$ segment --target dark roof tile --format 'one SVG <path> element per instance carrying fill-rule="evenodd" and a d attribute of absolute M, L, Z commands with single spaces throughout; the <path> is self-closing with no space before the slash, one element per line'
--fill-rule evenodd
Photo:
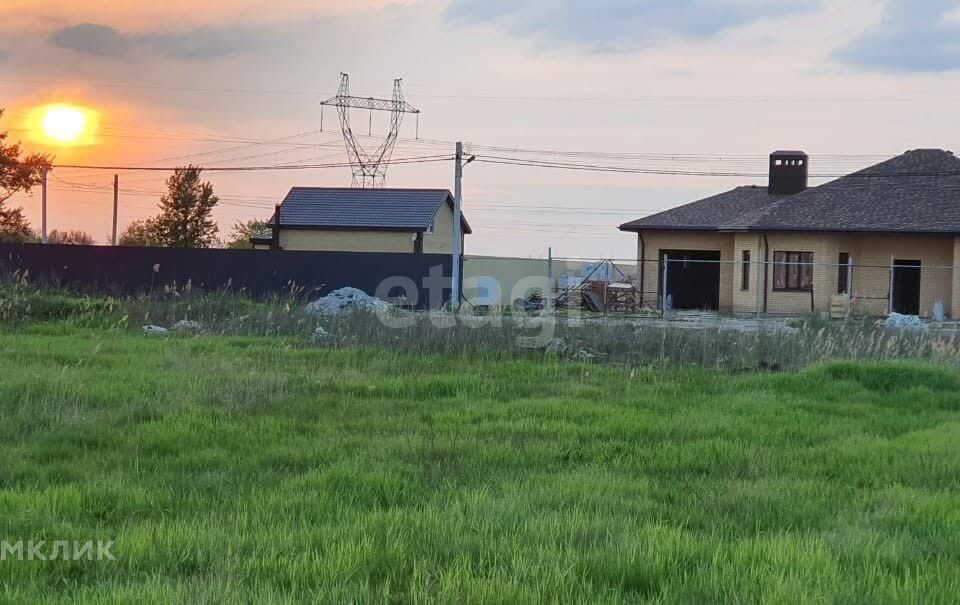
<path fill-rule="evenodd" d="M 770 230 L 908 232 L 933 232 L 960 233 L 960 161 L 949 152 L 941 150 L 916 150 L 784 199 L 764 215 L 756 217 L 750 226 L 755 229 Z"/>
<path fill-rule="evenodd" d="M 764 187 L 743 187 L 622 225 L 621 230 L 631 231 L 663 229 L 690 230 L 755 230 L 898 232 L 923 233 L 960 233 L 960 160 L 948 151 L 933 149 L 912 151 L 830 182 L 790 196 L 771 196 Z"/>
<path fill-rule="evenodd" d="M 710 230 L 742 228 L 759 213 L 770 207 L 772 203 L 784 196 L 769 195 L 767 187 L 749 186 L 742 186 L 729 191 L 621 225 L 620 229 L 626 231 L 635 231 L 643 229 L 659 229 Z"/>
<path fill-rule="evenodd" d="M 305 228 L 354 229 L 358 228 L 421 231 L 428 228 L 443 203 L 447 203 L 452 206 L 452 196 L 448 190 L 440 189 L 364 189 L 293 187 L 281 205 L 281 226 L 294 228 L 299 227 Z M 464 233 L 472 233 L 465 219 L 463 225 Z M 271 216 L 270 223 L 275 221 Z"/>

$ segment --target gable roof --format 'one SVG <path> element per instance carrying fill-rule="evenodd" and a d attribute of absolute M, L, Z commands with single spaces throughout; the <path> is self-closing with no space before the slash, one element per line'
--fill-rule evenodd
<path fill-rule="evenodd" d="M 380 230 L 422 232 L 428 229 L 444 202 L 453 208 L 453 198 L 450 192 L 444 189 L 373 189 L 293 187 L 280 206 L 280 224 L 282 228 L 345 230 Z M 473 233 L 465 218 L 461 216 L 463 233 Z M 269 223 L 274 225 L 276 216 L 272 216 Z"/>
<path fill-rule="evenodd" d="M 765 187 L 741 187 L 728 192 L 621 225 L 621 230 L 632 231 L 663 229 L 689 230 L 810 231 L 935 233 L 960 234 L 960 160 L 948 151 L 933 149 L 912 151 L 822 185 L 788 196 L 769 195 Z"/>
<path fill-rule="evenodd" d="M 768 208 L 774 202 L 784 196 L 769 195 L 766 187 L 750 186 L 742 186 L 735 189 L 621 225 L 620 230 L 630 231 L 642 229 L 687 230 L 714 230 L 727 229 L 751 220 L 752 217 Z"/>

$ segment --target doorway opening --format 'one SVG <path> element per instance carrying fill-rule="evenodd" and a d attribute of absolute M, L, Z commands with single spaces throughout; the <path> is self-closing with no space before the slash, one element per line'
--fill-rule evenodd
<path fill-rule="evenodd" d="M 670 308 L 680 310 L 702 310 L 715 311 L 719 309 L 720 295 L 720 277 L 721 255 L 720 251 L 661 250 L 659 273 L 659 289 L 663 288 L 663 274 L 666 257 L 668 261 L 666 295 Z"/>
<path fill-rule="evenodd" d="M 920 315 L 920 298 L 922 263 L 918 260 L 909 260 L 895 259 L 893 268 L 892 299 L 892 310 L 903 315 Z"/>

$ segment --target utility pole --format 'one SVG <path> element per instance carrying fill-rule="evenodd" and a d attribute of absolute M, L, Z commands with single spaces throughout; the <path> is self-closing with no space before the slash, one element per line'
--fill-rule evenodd
<path fill-rule="evenodd" d="M 114 177 L 113 202 L 112 242 L 112 246 L 117 246 L 118 242 L 118 210 L 119 188 L 119 177 L 116 173 Z"/>
<path fill-rule="evenodd" d="M 42 171 L 42 206 L 41 211 L 42 215 L 41 224 L 41 241 L 44 245 L 48 243 L 47 218 L 47 201 L 48 179 L 49 167 L 44 167 Z"/>
<path fill-rule="evenodd" d="M 452 283 L 451 305 L 453 310 L 458 311 L 460 304 L 460 261 L 462 253 L 462 231 L 461 218 L 463 159 L 463 147 L 462 142 L 456 142 L 455 171 L 454 214 L 453 236 Z"/>

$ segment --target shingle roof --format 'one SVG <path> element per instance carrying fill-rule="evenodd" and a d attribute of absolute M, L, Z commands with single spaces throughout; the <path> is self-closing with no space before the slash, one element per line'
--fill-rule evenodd
<path fill-rule="evenodd" d="M 943 150 L 915 150 L 825 184 L 783 199 L 769 212 L 757 218 L 751 226 L 755 229 L 837 231 L 929 232 L 960 233 L 960 160 L 951 153 Z"/>
<path fill-rule="evenodd" d="M 712 230 L 731 228 L 742 224 L 766 209 L 774 202 L 784 197 L 768 194 L 767 187 L 749 186 L 742 186 L 726 192 L 624 224 L 620 228 L 626 231 L 645 229 Z"/>
<path fill-rule="evenodd" d="M 449 191 L 442 189 L 364 189 L 293 187 L 282 203 L 280 209 L 281 227 L 296 228 L 356 229 L 424 231 L 428 229 L 441 205 L 447 202 L 452 208 L 453 198 Z M 472 233 L 465 217 L 462 222 L 464 233 Z M 271 217 L 270 223 L 274 222 L 275 217 Z"/>
<path fill-rule="evenodd" d="M 647 229 L 755 230 L 900 232 L 921 233 L 960 233 L 960 160 L 947 150 L 926 149 L 912 151 L 844 177 L 790 196 L 769 196 L 762 187 L 744 187 L 622 225 L 621 229 L 627 231 Z"/>

